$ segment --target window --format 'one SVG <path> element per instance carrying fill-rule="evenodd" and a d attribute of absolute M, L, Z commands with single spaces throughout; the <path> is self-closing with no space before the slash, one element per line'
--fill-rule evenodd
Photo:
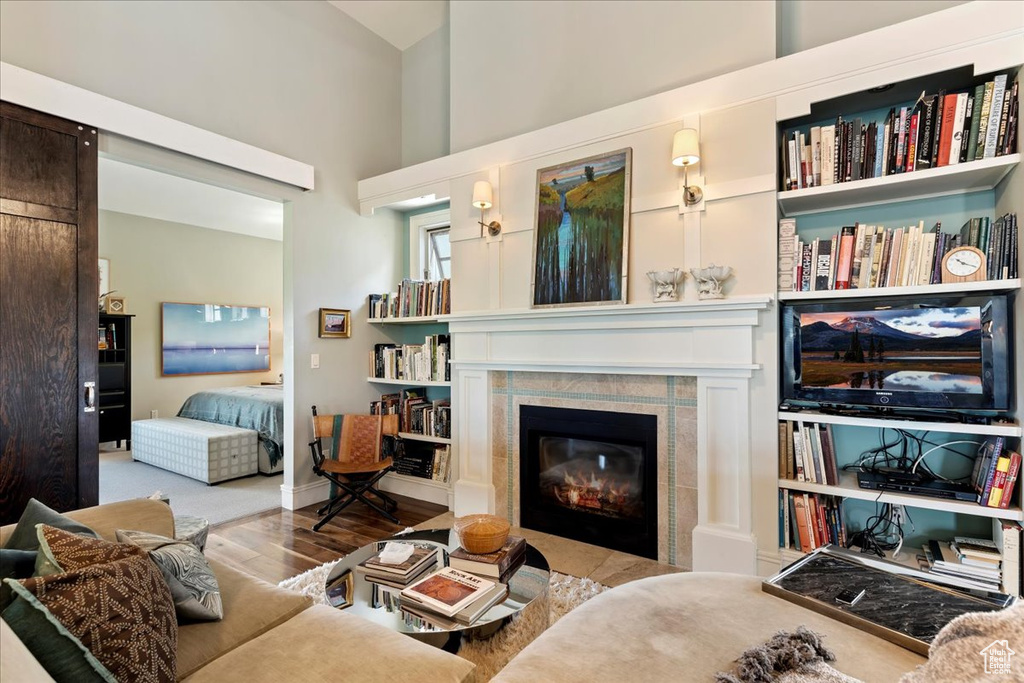
<path fill-rule="evenodd" d="M 426 279 L 435 280 L 450 278 L 451 251 L 449 237 L 450 227 L 428 229 L 427 234 L 427 243 L 426 247 L 427 255 L 427 262 L 424 274 Z"/>
<path fill-rule="evenodd" d="M 416 279 L 438 280 L 451 277 L 450 213 L 448 209 L 418 214 L 409 217 L 409 277 Z"/>

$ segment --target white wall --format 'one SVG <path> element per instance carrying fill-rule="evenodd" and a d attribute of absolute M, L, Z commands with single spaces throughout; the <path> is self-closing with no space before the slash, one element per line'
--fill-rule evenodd
<path fill-rule="evenodd" d="M 0 56 L 1 60 L 313 165 L 316 169 L 316 192 L 294 194 L 286 207 L 283 270 L 286 397 L 286 505 L 292 505 L 290 492 L 316 479 L 308 466 L 309 406 L 315 403 L 328 410 L 363 410 L 375 393 L 365 381 L 365 359 L 377 337 L 363 324 L 367 291 L 389 291 L 400 276 L 400 220 L 388 212 L 370 219 L 358 217 L 355 181 L 400 165 L 401 55 L 395 48 L 325 2 L 23 2 L 5 0 L 0 6 Z M 354 309 L 354 336 L 350 339 L 317 339 L 317 313 L 320 306 Z M 310 353 L 320 353 L 321 369 L 310 370 Z M 308 497 L 322 497 L 322 487 L 312 489 Z"/>
<path fill-rule="evenodd" d="M 447 22 L 442 27 L 402 52 L 402 167 L 443 156 L 449 154 L 449 103 L 450 97 L 449 30 Z"/>
<path fill-rule="evenodd" d="M 777 56 L 783 56 L 897 23 L 964 3 L 966 0 L 835 0 L 776 0 L 778 15 L 777 25 L 778 37 Z"/>
<path fill-rule="evenodd" d="M 609 0 L 601 2 L 543 2 L 516 0 L 474 1 L 452 0 L 450 10 L 451 44 L 451 151 L 464 150 L 775 58 L 775 9 L 773 3 L 742 0 L 675 2 Z"/>
<path fill-rule="evenodd" d="M 162 417 L 174 416 L 187 397 L 199 390 L 276 380 L 283 367 L 282 243 L 277 241 L 110 211 L 101 211 L 99 218 L 99 254 L 111 262 L 111 287 L 127 299 L 127 312 L 133 315 L 132 383 L 133 397 L 131 419 L 146 419 L 155 408 Z M 161 302 L 219 303 L 271 307 L 271 371 L 262 373 L 243 373 L 174 377 L 161 377 Z"/>

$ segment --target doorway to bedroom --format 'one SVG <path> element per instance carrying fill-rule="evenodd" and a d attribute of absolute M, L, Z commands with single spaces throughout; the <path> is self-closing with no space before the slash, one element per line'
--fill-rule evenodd
<path fill-rule="evenodd" d="M 99 461 L 100 503 L 157 495 L 168 498 L 176 515 L 198 516 L 214 524 L 280 507 L 283 464 L 283 204 L 101 155 L 99 162 L 99 252 L 101 268 L 99 402 L 101 439 Z M 131 423 L 144 420 L 176 418 L 190 400 L 194 407 L 188 416 L 203 423 L 237 425 L 260 432 L 255 474 L 211 484 L 183 474 L 170 455 L 166 461 L 138 462 L 132 456 Z M 254 361 L 243 369 L 223 368 L 224 372 L 164 373 L 167 306 L 196 311 L 202 322 L 189 332 L 191 343 L 210 346 L 212 354 L 226 351 L 203 337 L 216 320 L 233 329 L 254 323 L 262 340 L 253 345 Z M 218 403 L 202 402 L 202 397 L 219 392 L 239 392 Z M 249 400 L 249 394 L 262 396 L 260 401 Z"/>

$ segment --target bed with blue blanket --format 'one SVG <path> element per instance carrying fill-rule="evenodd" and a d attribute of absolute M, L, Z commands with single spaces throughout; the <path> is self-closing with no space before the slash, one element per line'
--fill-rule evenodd
<path fill-rule="evenodd" d="M 264 385 L 260 386 L 238 386 L 197 392 L 189 397 L 178 412 L 179 417 L 187 418 L 250 429 L 257 432 L 260 446 L 259 471 L 265 474 L 271 474 L 283 471 L 283 385 Z"/>

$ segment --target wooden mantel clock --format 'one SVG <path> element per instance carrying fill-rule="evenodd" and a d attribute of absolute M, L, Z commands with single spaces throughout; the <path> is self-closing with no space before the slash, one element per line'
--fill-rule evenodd
<path fill-rule="evenodd" d="M 969 246 L 960 246 L 952 249 L 943 257 L 942 264 L 941 280 L 943 284 L 948 283 L 971 282 L 982 281 L 986 279 L 986 255 L 979 249 Z"/>

